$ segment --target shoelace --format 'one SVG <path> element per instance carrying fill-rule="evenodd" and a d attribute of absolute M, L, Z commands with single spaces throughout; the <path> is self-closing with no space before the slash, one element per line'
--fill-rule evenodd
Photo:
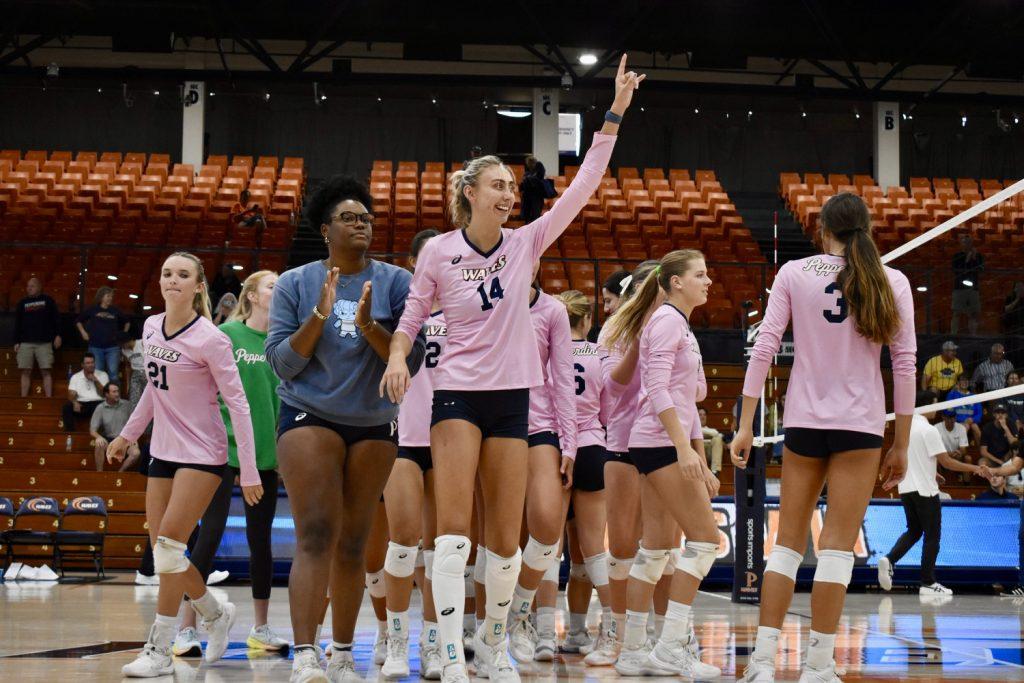
<path fill-rule="evenodd" d="M 538 639 L 538 633 L 536 629 L 530 621 L 528 619 L 524 620 L 521 620 L 520 623 L 525 635 L 531 642 L 536 643 Z"/>
<path fill-rule="evenodd" d="M 617 641 L 614 636 L 610 631 L 602 631 L 595 649 L 596 651 L 609 652 L 613 651 L 614 646 Z"/>
<path fill-rule="evenodd" d="M 396 638 L 389 638 L 387 643 L 388 647 L 388 656 L 401 657 L 405 656 L 407 653 L 407 641 Z"/>

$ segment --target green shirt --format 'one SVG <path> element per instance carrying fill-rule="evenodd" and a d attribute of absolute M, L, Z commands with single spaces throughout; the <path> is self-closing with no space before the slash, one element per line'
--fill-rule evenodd
<path fill-rule="evenodd" d="M 257 470 L 271 470 L 277 468 L 276 447 L 276 429 L 280 405 L 276 390 L 279 380 L 266 360 L 264 348 L 267 333 L 254 330 L 239 321 L 231 321 L 218 326 L 232 341 L 233 351 L 241 380 L 250 408 L 255 444 Z M 228 462 L 233 467 L 239 467 L 236 444 L 229 414 L 224 403 L 220 400 L 221 414 L 226 427 L 228 439 Z"/>

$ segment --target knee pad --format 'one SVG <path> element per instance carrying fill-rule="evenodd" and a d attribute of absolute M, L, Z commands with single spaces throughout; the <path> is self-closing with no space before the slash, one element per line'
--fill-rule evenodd
<path fill-rule="evenodd" d="M 617 558 L 608 553 L 608 578 L 611 580 L 623 581 L 627 580 L 630 573 L 633 562 L 633 558 Z"/>
<path fill-rule="evenodd" d="M 817 565 L 814 577 L 814 582 L 827 582 L 848 586 L 850 581 L 855 560 L 852 552 L 836 550 L 821 550 L 818 554 Z"/>
<path fill-rule="evenodd" d="M 767 560 L 765 567 L 765 572 L 771 571 L 783 575 L 795 582 L 798 570 L 803 558 L 802 554 L 790 548 L 776 544 L 771 551 Z"/>
<path fill-rule="evenodd" d="M 683 557 L 683 552 L 682 548 L 673 548 L 670 554 L 670 559 L 665 571 L 665 575 L 670 575 L 674 574 L 674 570 L 679 567 L 679 565 Z"/>
<path fill-rule="evenodd" d="M 548 545 L 542 544 L 530 536 L 525 548 L 522 553 L 522 563 L 533 570 L 543 572 L 547 570 L 550 563 L 557 560 L 559 543 Z"/>
<path fill-rule="evenodd" d="M 641 545 L 638 550 L 629 573 L 630 577 L 643 581 L 653 585 L 659 581 L 670 558 L 670 549 L 648 550 Z"/>
<path fill-rule="evenodd" d="M 549 581 L 557 584 L 559 581 L 561 562 L 551 562 L 541 581 Z"/>
<path fill-rule="evenodd" d="M 425 574 L 425 578 L 428 580 L 432 580 L 433 572 L 434 550 L 425 550 L 421 553 L 423 558 Z"/>
<path fill-rule="evenodd" d="M 190 562 L 185 556 L 187 544 L 162 536 L 158 536 L 156 544 L 152 550 L 154 565 L 154 569 L 157 574 L 169 573 L 183 573 L 188 569 Z"/>
<path fill-rule="evenodd" d="M 570 566 L 570 573 L 569 571 L 570 578 L 578 580 L 586 580 L 588 577 L 587 568 L 585 564 L 579 564 L 573 562 Z"/>
<path fill-rule="evenodd" d="M 434 569 L 441 574 L 462 579 L 465 568 L 467 564 L 471 546 L 471 542 L 467 537 L 458 535 L 443 535 L 435 539 Z"/>
<path fill-rule="evenodd" d="M 603 552 L 598 554 L 584 559 L 584 568 L 593 586 L 598 587 L 607 585 L 609 580 L 609 558 L 608 553 Z"/>
<path fill-rule="evenodd" d="M 418 548 L 414 546 L 404 546 L 389 540 L 389 542 L 384 564 L 384 571 L 396 578 L 406 578 L 410 576 L 414 573 Z"/>
<path fill-rule="evenodd" d="M 477 547 L 476 558 L 474 568 L 474 582 L 476 583 L 485 584 L 487 562 L 487 552 L 485 547 L 478 544 Z"/>
<path fill-rule="evenodd" d="M 709 572 L 717 555 L 718 545 L 714 543 L 702 542 L 695 542 L 687 540 L 677 564 L 678 569 L 695 577 L 699 580 L 703 580 Z"/>
<path fill-rule="evenodd" d="M 386 595 L 386 588 L 384 576 L 384 569 L 374 572 L 367 572 L 365 575 L 365 583 L 367 591 L 372 598 L 384 598 Z"/>

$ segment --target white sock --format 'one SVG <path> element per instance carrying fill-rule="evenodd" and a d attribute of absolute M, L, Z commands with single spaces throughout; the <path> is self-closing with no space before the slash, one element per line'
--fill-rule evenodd
<path fill-rule="evenodd" d="M 831 665 L 834 657 L 834 650 L 836 634 L 824 634 L 811 630 L 809 634 L 806 662 L 807 668 L 811 669 L 820 670 L 825 669 Z"/>
<path fill-rule="evenodd" d="M 614 630 L 614 622 L 612 613 L 610 607 L 602 607 L 601 612 L 601 617 L 600 628 L 604 631 Z"/>
<path fill-rule="evenodd" d="M 656 636 L 657 620 L 656 622 L 657 616 L 652 603 L 648 611 L 648 615 L 646 625 L 647 634 L 650 636 Z"/>
<path fill-rule="evenodd" d="M 473 632 L 477 625 L 475 614 L 465 614 L 463 617 L 463 630 Z"/>
<path fill-rule="evenodd" d="M 586 622 L 587 614 L 583 614 L 570 612 L 570 633 L 575 633 L 587 630 L 586 629 Z"/>
<path fill-rule="evenodd" d="M 196 612 L 206 621 L 212 621 L 219 617 L 221 613 L 221 605 L 211 591 L 207 590 L 201 598 L 191 600 L 191 603 Z"/>
<path fill-rule="evenodd" d="M 623 640 L 625 632 L 626 618 L 626 614 L 620 614 L 612 613 L 612 624 L 611 629 L 617 640 L 621 643 Z"/>
<path fill-rule="evenodd" d="M 665 622 L 665 616 L 661 615 L 655 614 L 654 619 L 654 634 L 656 638 L 660 638 L 662 633 Z"/>
<path fill-rule="evenodd" d="M 684 640 L 689 636 L 689 620 L 692 606 L 670 600 L 667 609 L 660 635 L 661 640 L 667 642 Z"/>
<path fill-rule="evenodd" d="M 781 630 L 776 628 L 764 626 L 758 626 L 754 651 L 750 658 L 762 662 L 768 662 L 774 666 L 780 638 Z"/>
<path fill-rule="evenodd" d="M 408 638 L 408 611 L 398 612 L 394 612 L 390 610 L 386 610 L 387 618 L 387 622 L 389 626 L 387 633 L 389 638 L 393 637 L 402 638 Z"/>
<path fill-rule="evenodd" d="M 626 614 L 625 629 L 624 646 L 628 648 L 639 648 L 645 643 L 647 636 L 646 628 L 648 619 L 648 612 L 644 611 L 643 612 L 627 610 Z"/>
<path fill-rule="evenodd" d="M 512 604 L 509 611 L 512 617 L 518 619 L 526 619 L 529 615 L 532 609 L 533 601 L 538 589 L 527 589 L 517 583 L 514 589 Z"/>
<path fill-rule="evenodd" d="M 331 647 L 335 654 L 340 653 L 347 653 L 349 657 L 352 657 L 352 649 L 353 645 L 351 642 L 347 643 L 341 643 L 337 641 L 332 640 Z"/>
<path fill-rule="evenodd" d="M 149 640 L 161 653 L 168 654 L 177 632 L 177 627 L 178 621 L 177 616 L 168 616 L 156 614 L 153 626 L 150 633 Z"/>
<path fill-rule="evenodd" d="M 484 626 L 483 639 L 487 645 L 496 645 L 505 639 L 505 628 L 521 565 L 521 553 L 518 548 L 512 557 L 501 557 L 488 550 L 485 590 L 486 594 L 486 616 Z"/>
<path fill-rule="evenodd" d="M 437 643 L 437 622 L 432 622 L 424 621 L 421 634 L 421 642 L 425 642 L 426 644 L 433 645 Z"/>
<path fill-rule="evenodd" d="M 537 610 L 537 630 L 540 635 L 553 635 L 555 632 L 555 608 L 551 607 L 539 607 Z"/>

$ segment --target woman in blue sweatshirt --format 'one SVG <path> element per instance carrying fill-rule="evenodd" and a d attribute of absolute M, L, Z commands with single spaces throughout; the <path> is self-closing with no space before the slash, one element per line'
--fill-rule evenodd
<path fill-rule="evenodd" d="M 396 456 L 398 406 L 379 396 L 378 387 L 388 360 L 391 335 L 402 314 L 411 277 L 407 270 L 366 257 L 373 231 L 372 199 L 366 187 L 350 177 L 333 177 L 313 195 L 306 208 L 310 223 L 319 224 L 329 256 L 284 273 L 276 284 L 266 345 L 267 359 L 281 380 L 278 391 L 281 400 L 277 452 L 295 523 L 296 545 L 290 576 L 289 598 L 295 642 L 292 682 L 324 680 L 315 635 L 330 581 L 334 641 L 329 680 L 342 680 L 355 673 L 351 644 L 364 586 L 364 548 L 373 517 Z M 408 360 L 411 373 L 419 368 L 426 343 L 421 333 Z"/>

